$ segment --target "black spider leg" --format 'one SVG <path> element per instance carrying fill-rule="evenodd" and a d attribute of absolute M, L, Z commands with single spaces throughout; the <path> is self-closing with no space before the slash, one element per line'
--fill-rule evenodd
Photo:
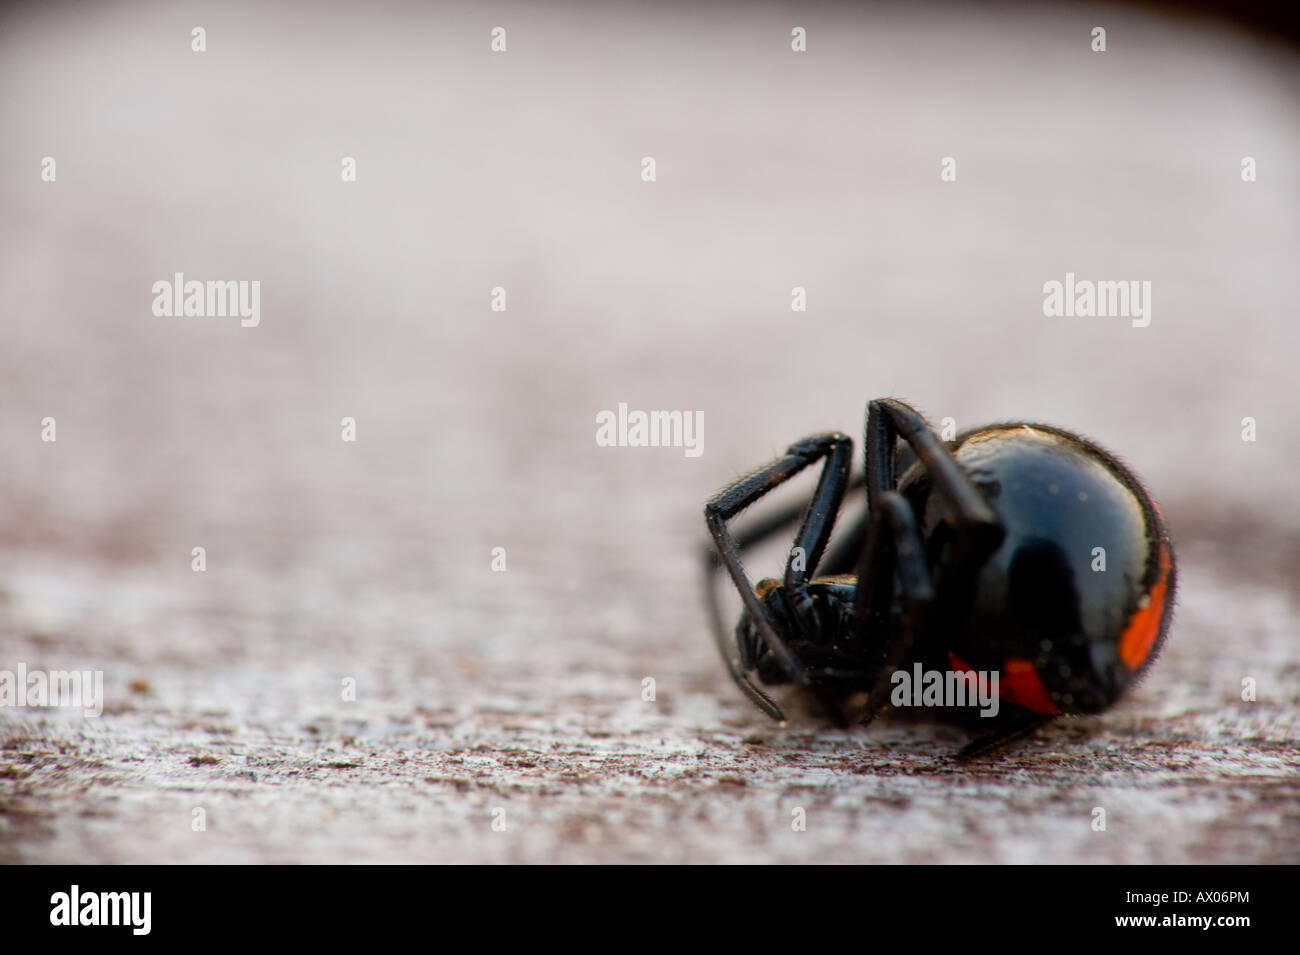
<path fill-rule="evenodd" d="M 779 509 L 754 521 L 744 528 L 732 532 L 732 538 L 738 551 L 742 553 L 783 531 L 792 530 L 794 525 L 806 515 L 809 506 L 805 503 L 786 504 Z M 821 564 L 814 568 L 810 565 L 810 575 L 819 576 L 838 572 L 827 569 L 831 561 L 831 555 L 842 549 L 838 541 L 835 547 L 829 548 Z M 721 569 L 722 563 L 716 547 L 709 546 L 705 549 L 704 558 L 707 566 L 712 570 Z M 854 474 L 846 485 L 846 495 L 863 487 L 864 481 L 862 474 Z M 861 544 L 853 549 L 853 562 L 837 573 L 851 573 L 855 567 Z"/>
<path fill-rule="evenodd" d="M 864 545 L 869 521 L 869 510 L 864 506 L 853 518 L 841 535 L 826 551 L 822 561 L 815 567 L 809 566 L 811 576 L 828 576 L 851 575 L 856 573 Z M 807 504 L 786 504 L 780 509 L 733 533 L 733 538 L 741 554 L 787 529 L 804 516 L 807 510 Z M 711 546 L 705 549 L 704 560 L 709 571 L 720 569 L 722 564 L 716 549 Z M 846 496 L 865 487 L 864 474 L 858 473 L 853 475 L 846 487 Z M 905 447 L 900 449 L 898 469 L 901 474 L 913 460 L 910 450 Z"/>
<path fill-rule="evenodd" d="M 871 516 L 859 565 L 855 612 L 855 644 L 866 647 L 874 636 L 878 647 L 866 723 L 882 708 L 881 701 L 894 671 L 911 655 L 919 642 L 953 613 L 953 606 L 969 606 L 978 569 L 1000 543 L 1005 532 L 990 506 L 922 416 L 911 407 L 894 399 L 880 399 L 869 402 L 865 433 L 866 487 Z M 948 510 L 946 518 L 955 532 L 955 543 L 941 558 L 933 578 L 926 562 L 924 547 L 910 504 L 896 490 L 897 439 L 901 438 L 910 447 L 931 481 L 935 493 Z M 897 627 L 890 620 L 896 577 L 902 590 L 905 617 Z M 937 602 L 946 605 L 933 612 Z"/>
<path fill-rule="evenodd" d="M 804 517 L 808 509 L 807 503 L 788 503 L 731 534 L 740 555 L 781 532 L 792 532 L 797 521 Z M 865 533 L 867 512 L 863 507 L 862 513 L 853 519 L 852 528 L 833 547 L 829 546 L 821 562 L 808 568 L 810 577 L 851 574 L 855 569 Z M 729 668 L 733 665 L 727 647 L 722 610 L 713 581 L 713 574 L 724 566 L 715 546 L 709 545 L 704 551 L 706 601 L 716 642 Z M 758 639 L 752 634 L 750 642 L 738 641 L 741 673 L 752 669 L 757 663 L 753 645 Z M 813 676 L 845 679 L 866 677 L 862 672 L 814 666 L 811 670 Z M 853 474 L 846 487 L 846 495 L 864 488 L 864 479 L 861 473 Z M 755 687 L 762 699 L 754 699 L 755 703 L 767 711 L 763 701 L 770 699 Z"/>
<path fill-rule="evenodd" d="M 838 539 L 830 546 L 817 570 L 817 576 L 857 575 L 871 517 L 869 506 L 863 506 L 842 531 Z M 897 473 L 902 474 L 914 463 L 915 457 L 906 445 L 898 449 L 896 464 Z M 852 491 L 865 486 L 865 474 L 856 474 L 848 489 Z"/>
<path fill-rule="evenodd" d="M 1031 733 L 1039 727 L 1051 721 L 1053 716 L 1024 711 L 1008 719 L 998 728 L 976 739 L 962 747 L 953 758 L 960 763 L 991 754 L 1002 749 L 1008 744 Z"/>
<path fill-rule="evenodd" d="M 873 645 L 865 641 L 875 639 L 869 666 L 868 707 L 861 719 L 862 724 L 869 723 L 879 711 L 892 676 L 929 628 L 936 595 L 922 540 L 911 505 L 896 489 L 878 492 L 870 509 L 857 592 L 857 608 L 864 604 L 864 591 L 882 591 L 886 617 L 891 613 L 893 590 L 896 575 L 903 599 L 902 617 L 897 621 L 886 619 L 864 626 L 862 613 L 870 614 L 875 609 L 855 609 L 854 646 L 866 648 Z"/>
<path fill-rule="evenodd" d="M 720 655 L 732 679 L 748 698 L 771 718 L 778 721 L 784 721 L 784 714 L 774 701 L 748 679 L 742 666 L 734 660 L 728 644 L 723 619 L 712 572 L 722 564 L 717 550 L 711 550 L 705 555 L 705 570 L 706 597 L 711 629 Z"/>
<path fill-rule="evenodd" d="M 719 556 L 755 626 L 785 671 L 800 686 L 814 695 L 839 723 L 844 717 L 832 700 L 812 685 L 812 678 L 790 650 L 744 572 L 736 543 L 726 526 L 728 520 L 820 458 L 827 458 L 787 563 L 782 592 L 791 607 L 799 628 L 810 626 L 811 603 L 805 590 L 810 572 L 821 560 L 849 479 L 852 457 L 852 440 L 840 432 L 818 434 L 791 445 L 783 457 L 732 484 L 709 501 L 705 509 L 706 521 Z M 710 581 L 708 592 L 715 639 L 732 678 L 747 696 L 776 721 L 784 721 L 784 714 L 774 701 L 753 684 L 732 658 L 723 628 L 715 590 Z M 768 522 L 764 535 L 774 532 L 775 526 Z"/>

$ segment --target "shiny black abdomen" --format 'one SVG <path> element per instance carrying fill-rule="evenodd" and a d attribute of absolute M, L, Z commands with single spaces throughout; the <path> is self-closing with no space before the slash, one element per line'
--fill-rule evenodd
<path fill-rule="evenodd" d="M 952 452 L 995 510 L 1006 532 L 1002 543 L 985 562 L 976 579 L 974 592 L 957 601 L 938 578 L 940 605 L 945 612 L 933 637 L 942 645 L 930 647 L 978 670 L 1003 670 L 1003 680 L 1020 679 L 1008 692 L 1043 699 L 1039 711 L 1093 712 L 1111 703 L 1156 654 L 1158 639 L 1143 653 L 1134 622 L 1154 597 L 1165 603 L 1172 598 L 1172 556 L 1158 511 L 1132 473 L 1103 450 L 1070 433 L 1044 426 L 1015 424 L 982 429 L 957 437 Z M 913 467 L 901 477 L 900 488 L 914 507 L 926 542 L 928 563 L 937 571 L 945 548 L 953 545 L 953 532 L 920 467 Z M 1156 619 L 1161 639 L 1169 614 Z"/>

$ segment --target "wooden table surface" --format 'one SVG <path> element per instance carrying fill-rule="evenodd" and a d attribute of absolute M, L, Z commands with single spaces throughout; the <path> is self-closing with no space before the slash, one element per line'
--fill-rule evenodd
<path fill-rule="evenodd" d="M 102 670 L 104 714 L 0 707 L 0 862 L 1300 862 L 1298 401 L 1300 74 L 1294 53 L 1242 34 L 1105 7 L 973 13 L 632 5 L 395 6 L 382 18 L 310 6 L 141 4 L 80 13 L 45 5 L 0 13 L 0 453 L 0 668 Z M 805 713 L 775 727 L 734 692 L 709 640 L 697 576 L 704 499 L 807 432 L 860 429 L 865 400 L 886 394 L 912 400 L 936 421 L 1046 420 L 1099 438 L 1144 476 L 1164 506 L 1181 556 L 1181 596 L 1170 644 L 1148 679 L 1114 711 L 1049 727 L 1004 756 L 967 768 L 948 759 L 965 738 L 956 727 L 896 719 L 842 732 Z M 154 316 L 151 286 L 176 274 L 261 282 L 260 322 Z M 1042 285 L 1065 277 L 1153 282 L 1150 326 L 1118 318 L 1045 318 Z M 595 414 L 629 407 L 703 412 L 703 451 L 597 446 Z M 756 576 L 776 571 L 779 552 L 754 557 Z M 790 51 L 792 27 L 807 28 L 808 52 Z M 507 27 L 507 52 L 489 50 L 495 25 Z M 207 52 L 189 49 L 193 26 L 206 28 Z M 1107 52 L 1089 49 L 1097 24 L 1107 27 Z M 357 181 L 341 182 L 342 157 L 356 158 Z M 793 287 L 807 289 L 807 312 L 791 311 Z M 942 158 L 956 159 L 957 181 L 940 181 Z M 357 441 L 341 441 L 342 418 L 356 419 Z"/>

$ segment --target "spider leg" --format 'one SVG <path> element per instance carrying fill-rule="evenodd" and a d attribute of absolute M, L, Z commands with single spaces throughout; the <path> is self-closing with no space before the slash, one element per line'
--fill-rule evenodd
<path fill-rule="evenodd" d="M 705 509 L 706 521 L 718 555 L 705 561 L 709 572 L 719 560 L 729 575 L 752 621 L 784 670 L 799 685 L 815 695 L 841 723 L 844 719 L 832 701 L 813 686 L 813 679 L 791 651 L 745 573 L 740 560 L 738 546 L 727 526 L 728 520 L 818 460 L 826 458 L 818 484 L 796 539 L 796 548 L 802 550 L 803 560 L 798 562 L 794 548 L 787 563 L 785 591 L 797 601 L 802 593 L 810 570 L 820 562 L 848 481 L 852 455 L 852 440 L 840 432 L 818 434 L 791 445 L 784 456 L 727 487 L 708 502 Z M 710 576 L 707 589 L 711 619 L 716 642 L 732 677 L 745 694 L 773 719 L 784 721 L 782 710 L 751 681 L 732 657 L 722 624 L 721 612 Z M 776 532 L 769 524 L 764 536 Z"/>
<path fill-rule="evenodd" d="M 870 401 L 864 437 L 866 465 L 865 474 L 869 514 L 858 566 L 858 586 L 855 605 L 855 643 L 865 647 L 874 638 L 879 647 L 868 721 L 876 710 L 894 669 L 903 663 L 936 625 L 968 606 L 974 592 L 975 578 L 986 557 L 1000 544 L 1004 531 L 995 513 L 924 418 L 908 405 L 890 398 Z M 955 546 L 944 554 L 932 576 L 927 561 L 924 546 L 911 506 L 896 490 L 900 438 L 910 449 L 932 483 L 937 498 L 948 510 L 947 520 L 955 532 Z M 905 619 L 896 627 L 891 619 L 896 581 L 903 594 Z"/>
<path fill-rule="evenodd" d="M 817 569 L 817 576 L 856 575 L 865 545 L 870 518 L 870 508 L 864 506 L 825 554 L 822 562 Z M 915 455 L 907 445 L 898 448 L 895 467 L 897 473 L 904 473 L 915 461 Z M 855 491 L 865 486 L 865 474 L 856 474 L 850 484 L 848 491 Z M 789 514 L 789 520 L 793 521 L 798 513 Z"/>
<path fill-rule="evenodd" d="M 948 520 L 956 532 L 958 544 L 941 571 L 977 569 L 1001 542 L 1004 531 L 996 515 L 979 490 L 922 416 L 908 405 L 893 399 L 878 399 L 869 403 L 865 438 L 866 476 L 868 502 L 897 486 L 897 441 L 900 437 L 910 447 L 932 482 L 937 498 L 949 509 Z M 877 586 L 858 589 L 858 606 L 868 617 L 888 612 L 888 599 L 891 582 L 887 579 L 873 581 Z M 945 584 L 945 601 L 953 596 Z M 866 564 L 869 554 L 864 550 L 862 564 Z M 968 573 L 972 585 L 974 575 Z"/>
<path fill-rule="evenodd" d="M 738 551 L 742 553 L 780 533 L 789 530 L 806 514 L 809 506 L 805 503 L 791 503 L 763 516 L 744 527 L 732 532 L 732 537 Z M 815 568 L 810 565 L 809 572 L 816 571 L 817 576 L 850 573 L 855 569 L 861 545 L 852 548 L 852 562 L 846 563 L 842 560 L 836 561 L 836 566 L 844 568 L 839 570 L 831 569 L 833 556 L 844 548 L 838 540 L 835 546 L 828 551 L 821 564 Z M 716 548 L 710 545 L 705 548 L 704 559 L 708 568 L 721 569 L 722 561 Z M 846 494 L 859 490 L 865 485 L 863 474 L 854 474 L 845 487 Z"/>
<path fill-rule="evenodd" d="M 870 512 L 861 572 L 868 575 L 859 579 L 858 593 L 884 579 L 892 589 L 896 578 L 903 598 L 903 616 L 897 621 L 885 621 L 874 634 L 891 633 L 888 639 L 876 638 L 871 660 L 868 708 L 861 721 L 868 724 L 880 710 L 893 674 L 904 662 L 928 628 L 935 597 L 935 590 L 926 558 L 923 542 L 911 506 L 899 492 L 891 490 L 879 494 Z M 855 625 L 859 633 L 864 632 L 860 626 Z"/>
<path fill-rule="evenodd" d="M 710 620 L 710 628 L 713 634 L 715 643 L 731 678 L 747 697 L 767 715 L 778 722 L 785 722 L 785 715 L 778 705 L 766 694 L 749 680 L 741 666 L 734 659 L 727 641 L 721 608 L 713 581 L 713 571 L 721 564 L 716 550 L 705 554 L 705 581 L 706 603 Z"/>
<path fill-rule="evenodd" d="M 959 762 L 964 762 L 994 753 L 1014 741 L 1030 734 L 1041 726 L 1051 721 L 1056 717 L 1027 712 L 1008 719 L 1002 726 L 962 747 L 953 758 Z"/>
<path fill-rule="evenodd" d="M 838 539 L 828 549 L 817 569 L 817 576 L 856 575 L 864 546 L 870 518 L 870 510 L 864 507 L 856 513 Z M 860 486 L 860 481 L 854 483 Z"/>

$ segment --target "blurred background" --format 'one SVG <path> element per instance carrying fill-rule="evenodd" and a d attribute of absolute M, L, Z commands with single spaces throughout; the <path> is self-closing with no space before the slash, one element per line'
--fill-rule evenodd
<path fill-rule="evenodd" d="M 1288 24 L 1125 5 L 576 4 L 10 3 L 0 14 L 0 666 L 103 669 L 106 716 L 0 711 L 0 857 L 10 861 L 978 861 L 1297 861 L 1296 600 L 1300 215 L 1300 69 Z M 718 488 L 813 430 L 861 431 L 865 401 L 888 394 L 963 428 L 1006 418 L 1049 422 L 1094 436 L 1141 473 L 1165 509 L 1183 560 L 1179 617 L 1166 657 L 1124 710 L 1051 733 L 1026 777 L 979 778 L 940 768 L 960 735 L 906 724 L 839 733 L 810 720 L 772 728 L 734 692 L 714 654 L 698 594 L 703 501 Z M 261 319 L 155 317 L 152 284 L 174 275 L 261 282 Z M 598 447 L 594 416 L 617 406 L 702 411 L 704 450 Z M 1152 320 L 1043 317 L 1043 285 L 1065 277 L 1152 282 Z M 1085 823 L 1102 791 L 1134 828 L 1103 845 Z M 796 797 L 834 821 L 790 841 L 788 803 Z M 521 818 L 513 838 L 488 828 L 498 803 Z M 1259 678 L 1260 704 L 1239 703 L 1246 675 Z M 807 311 L 791 311 L 792 288 L 806 288 Z M 195 546 L 206 548 L 207 572 L 190 570 Z M 57 419 L 57 442 L 40 440 L 45 417 Z M 355 418 L 357 441 L 340 440 L 342 418 Z"/>

